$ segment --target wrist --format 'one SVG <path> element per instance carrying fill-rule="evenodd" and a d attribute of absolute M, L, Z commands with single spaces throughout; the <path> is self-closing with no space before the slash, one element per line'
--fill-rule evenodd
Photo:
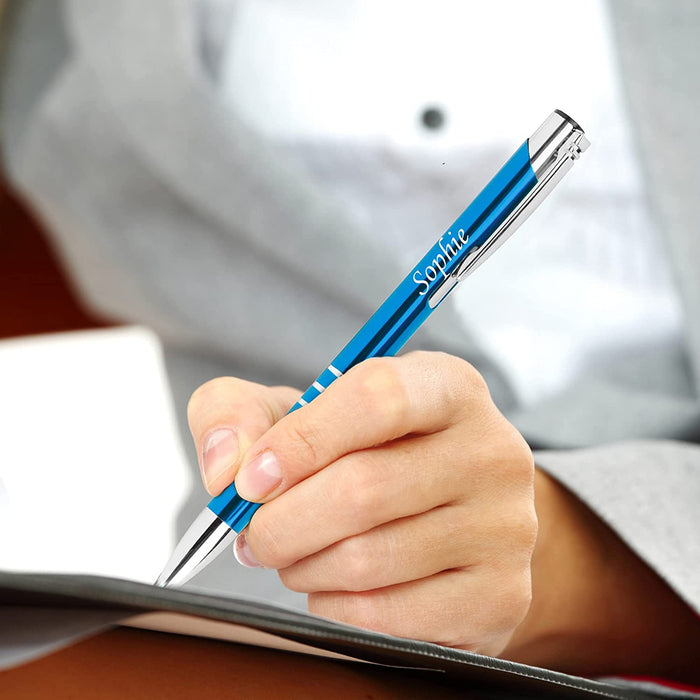
<path fill-rule="evenodd" d="M 515 632 L 503 654 L 505 658 L 582 675 L 649 674 L 689 681 L 697 680 L 697 673 L 691 666 L 692 649 L 700 645 L 700 621 L 663 580 L 635 555 L 615 533 L 579 499 L 546 473 L 538 469 L 535 478 L 535 501 L 539 524 L 539 533 L 532 560 L 533 597 L 528 615 Z"/>

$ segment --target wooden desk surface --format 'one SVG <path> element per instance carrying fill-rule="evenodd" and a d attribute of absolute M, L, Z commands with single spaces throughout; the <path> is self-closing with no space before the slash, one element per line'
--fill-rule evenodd
<path fill-rule="evenodd" d="M 116 628 L 31 663 L 0 673 L 0 699 L 15 700 L 74 700 L 86 698 L 105 700 L 122 700 L 198 698 L 234 698 L 238 700 L 286 698 L 341 700 L 347 698 L 371 700 L 484 698 L 483 693 L 472 693 L 432 672 L 416 672 L 320 658 L 205 639 L 123 628 Z"/>

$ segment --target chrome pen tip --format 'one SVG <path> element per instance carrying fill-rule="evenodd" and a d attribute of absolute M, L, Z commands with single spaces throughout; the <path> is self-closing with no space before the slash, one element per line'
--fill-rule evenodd
<path fill-rule="evenodd" d="M 165 588 L 176 587 L 183 585 L 193 577 L 196 572 L 192 570 L 194 567 L 184 567 L 173 570 L 169 567 L 161 573 L 156 580 L 153 585 L 157 587 Z"/>
<path fill-rule="evenodd" d="M 235 541 L 238 534 L 206 507 L 195 520 L 178 544 L 163 570 L 156 580 L 154 585 L 160 587 L 176 587 L 184 584 L 216 558 L 223 551 Z"/>
<path fill-rule="evenodd" d="M 154 583 L 155 586 L 160 587 L 167 587 L 169 582 L 169 578 L 167 572 L 164 570 L 158 577 Z"/>

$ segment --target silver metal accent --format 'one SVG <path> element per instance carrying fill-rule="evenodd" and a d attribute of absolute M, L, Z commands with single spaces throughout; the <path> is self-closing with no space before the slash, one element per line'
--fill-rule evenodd
<path fill-rule="evenodd" d="M 178 544 L 155 584 L 162 587 L 179 586 L 185 583 L 206 566 L 226 548 L 232 545 L 238 534 L 206 507 L 195 520 Z"/>
<path fill-rule="evenodd" d="M 325 389 L 326 388 L 317 381 L 314 381 L 312 385 L 319 393 L 322 393 Z"/>
<path fill-rule="evenodd" d="M 431 295 L 427 303 L 432 308 L 436 308 L 439 304 L 462 278 L 457 274 L 452 273 Z M 481 246 L 477 246 L 471 250 L 459 266 L 458 271 L 467 268 L 471 262 L 475 259 L 479 252 Z"/>
<path fill-rule="evenodd" d="M 428 299 L 429 308 L 436 308 L 453 288 L 456 286 L 459 281 L 455 275 L 450 275 L 448 279 L 443 282 L 439 286 Z"/>
<path fill-rule="evenodd" d="M 338 378 L 340 378 L 341 377 L 343 373 L 331 364 L 332 365 L 329 365 L 327 369 Z"/>
<path fill-rule="evenodd" d="M 297 402 L 298 403 L 303 406 L 309 405 L 308 404 L 308 402 L 302 398 L 300 397 Z"/>
<path fill-rule="evenodd" d="M 558 159 L 567 155 L 574 159 L 578 158 L 581 152 L 585 151 L 590 144 L 582 129 L 575 121 L 559 110 L 555 110 L 535 132 L 528 140 L 528 148 L 532 167 L 538 181 Z M 571 151 L 568 155 L 566 151 Z M 565 152 L 561 153 L 563 148 Z"/>
<path fill-rule="evenodd" d="M 571 168 L 575 160 L 589 147 L 590 143 L 580 126 L 563 112 L 556 109 L 535 132 L 528 142 L 531 165 L 537 178 L 537 183 L 485 243 L 478 248 L 471 251 L 454 272 L 438 287 L 432 293 L 428 301 L 430 307 L 435 308 L 456 284 L 470 274 L 501 246 L 533 212 Z"/>

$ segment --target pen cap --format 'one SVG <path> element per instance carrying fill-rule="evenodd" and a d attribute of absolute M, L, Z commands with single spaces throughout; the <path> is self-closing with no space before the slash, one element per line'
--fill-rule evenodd
<path fill-rule="evenodd" d="M 535 184 L 484 244 L 473 250 L 456 271 L 450 285 L 442 284 L 430 298 L 430 306 L 434 308 L 441 302 L 454 285 L 470 274 L 498 249 L 533 212 L 571 168 L 574 162 L 591 145 L 581 127 L 565 113 L 557 109 L 542 124 L 527 141 L 527 149 L 531 168 L 535 178 Z"/>
<path fill-rule="evenodd" d="M 588 148 L 590 144 L 581 127 L 570 117 L 562 111 L 557 109 L 543 123 L 528 140 L 528 147 L 532 168 L 538 180 L 542 178 L 557 160 L 566 155 L 573 159 Z M 563 147 L 567 153 L 561 153 Z"/>

